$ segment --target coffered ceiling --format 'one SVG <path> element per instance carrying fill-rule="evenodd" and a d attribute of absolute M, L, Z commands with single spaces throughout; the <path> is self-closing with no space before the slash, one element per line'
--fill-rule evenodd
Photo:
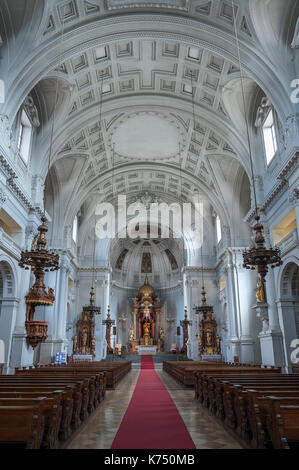
<path fill-rule="evenodd" d="M 149 190 L 177 198 L 183 194 L 187 200 L 197 189 L 214 204 L 218 200 L 218 210 L 229 215 L 231 197 L 236 179 L 249 172 L 248 142 L 236 119 L 230 118 L 234 112 L 223 99 L 223 91 L 231 83 L 231 103 L 237 102 L 233 89 L 240 79 L 231 0 L 109 0 L 12 0 L 0 0 L 1 16 L 6 19 L 6 30 L 2 29 L 4 44 L 3 64 L 9 72 L 7 81 L 9 97 L 6 113 L 13 116 L 22 99 L 33 90 L 38 101 L 44 127 L 37 142 L 38 156 L 33 163 L 32 170 L 46 177 L 49 142 L 55 100 L 54 83 L 58 78 L 58 104 L 55 116 L 51 168 L 53 184 L 62 198 L 66 214 L 73 217 L 85 200 L 95 193 L 111 199 L 121 192 L 132 193 Z M 242 63 L 246 77 L 252 81 L 250 92 L 253 100 L 259 88 L 276 87 L 279 99 L 284 97 L 284 90 L 275 74 L 276 70 L 266 52 L 266 46 L 257 35 L 259 21 L 256 0 L 234 0 Z M 15 38 L 10 43 L 10 55 L 5 53 L 5 35 Z M 292 4 L 287 0 L 285 13 L 280 10 L 282 22 L 286 19 Z M 277 36 L 269 29 L 268 40 Z M 279 0 L 270 0 L 272 7 Z"/>

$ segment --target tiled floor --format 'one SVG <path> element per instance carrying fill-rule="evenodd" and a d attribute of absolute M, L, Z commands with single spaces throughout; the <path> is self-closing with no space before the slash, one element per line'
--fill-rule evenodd
<path fill-rule="evenodd" d="M 194 397 L 194 388 L 185 388 L 168 374 L 161 370 L 156 370 L 171 396 L 176 406 L 184 421 L 193 441 L 198 449 L 240 449 L 242 448 L 238 442 L 222 427 L 220 423 L 205 410 Z"/>
<path fill-rule="evenodd" d="M 115 390 L 106 392 L 105 402 L 102 403 L 93 415 L 68 445 L 66 449 L 109 449 L 113 441 L 131 398 L 138 378 L 139 373 L 139 369 L 134 369 L 121 381 Z M 186 425 L 195 444 L 198 449 L 240 449 L 241 447 L 213 417 L 204 409 L 199 404 L 194 398 L 194 390 L 185 388 L 166 373 L 162 371 L 158 366 L 156 370 L 175 403 Z"/>

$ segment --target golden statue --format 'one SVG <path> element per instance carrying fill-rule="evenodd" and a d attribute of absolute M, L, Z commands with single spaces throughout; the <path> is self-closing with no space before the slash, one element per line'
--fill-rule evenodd
<path fill-rule="evenodd" d="M 150 322 L 146 321 L 145 320 L 143 327 L 144 334 L 143 335 L 144 341 L 144 345 L 147 346 L 150 344 Z"/>
<path fill-rule="evenodd" d="M 87 334 L 85 330 L 82 335 L 82 344 L 85 348 L 87 344 Z"/>
<path fill-rule="evenodd" d="M 259 276 L 258 278 L 258 288 L 256 292 L 256 298 L 259 302 L 266 303 L 266 297 L 265 286 L 261 278 Z"/>
<path fill-rule="evenodd" d="M 143 330 L 144 328 L 144 333 L 145 335 L 149 335 L 150 331 L 150 322 L 145 322 L 144 325 Z"/>

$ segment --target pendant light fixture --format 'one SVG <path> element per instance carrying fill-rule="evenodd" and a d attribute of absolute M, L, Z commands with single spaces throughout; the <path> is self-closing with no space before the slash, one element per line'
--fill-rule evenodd
<path fill-rule="evenodd" d="M 258 210 L 255 184 L 253 167 L 252 152 L 250 140 L 248 118 L 246 112 L 243 69 L 242 68 L 240 52 L 240 47 L 237 29 L 235 5 L 234 0 L 232 0 L 233 21 L 237 50 L 240 73 L 242 97 L 246 127 L 250 162 L 252 183 L 254 197 L 255 211 L 255 220 L 256 222 L 253 228 L 255 235 L 255 246 L 250 249 L 243 252 L 243 268 L 254 270 L 256 269 L 260 277 L 262 284 L 265 289 L 265 278 L 268 271 L 268 266 L 271 266 L 272 268 L 280 266 L 282 263 L 280 251 L 278 248 L 267 248 L 265 244 L 264 231 L 264 226 L 260 221 L 259 208 Z"/>
<path fill-rule="evenodd" d="M 34 320 L 35 308 L 39 306 L 53 306 L 55 299 L 54 290 L 49 287 L 47 292 L 44 281 L 45 273 L 49 271 L 55 271 L 59 269 L 59 255 L 52 250 L 48 250 L 47 245 L 46 234 L 48 231 L 45 204 L 45 198 L 46 186 L 45 184 L 43 199 L 43 214 L 41 218 L 41 224 L 38 228 L 38 234 L 34 239 L 30 250 L 23 250 L 21 253 L 21 258 L 18 265 L 28 271 L 31 267 L 35 277 L 35 281 L 25 298 L 26 306 L 25 325 L 27 336 L 27 344 L 32 346 L 33 350 L 40 343 L 44 342 L 47 338 L 48 322 Z M 56 83 L 55 98 L 51 129 L 47 176 L 49 173 L 52 153 L 55 118 L 58 98 L 59 79 L 57 75 Z M 66 0 L 64 0 L 60 48 L 59 53 L 59 67 L 61 66 L 62 44 L 63 46 L 65 23 Z"/>

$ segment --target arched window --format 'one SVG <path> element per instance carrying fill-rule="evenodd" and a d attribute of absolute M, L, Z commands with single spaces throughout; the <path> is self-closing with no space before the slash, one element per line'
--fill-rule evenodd
<path fill-rule="evenodd" d="M 18 143 L 17 148 L 18 146 L 19 153 L 24 162 L 27 164 L 29 159 L 32 133 L 32 125 L 24 109 L 23 109 L 21 113 L 20 127 L 19 128 Z"/>
<path fill-rule="evenodd" d="M 261 128 L 263 137 L 265 153 L 267 165 L 269 165 L 275 155 L 277 151 L 277 145 L 276 124 L 277 118 L 273 107 L 269 99 L 265 96 L 260 100 L 260 105 L 257 110 L 255 124 L 256 127 Z"/>
<path fill-rule="evenodd" d="M 73 222 L 72 234 L 72 238 L 75 244 L 76 242 L 77 244 L 78 225 L 78 219 L 77 215 L 76 215 Z"/>
<path fill-rule="evenodd" d="M 273 158 L 276 153 L 277 149 L 277 140 L 275 128 L 274 115 L 273 110 L 271 107 L 270 109 L 265 120 L 263 124 L 263 132 L 265 151 L 267 164 L 269 164 Z"/>
<path fill-rule="evenodd" d="M 219 243 L 222 238 L 221 223 L 219 216 L 217 216 L 216 219 L 216 231 L 217 243 Z"/>

